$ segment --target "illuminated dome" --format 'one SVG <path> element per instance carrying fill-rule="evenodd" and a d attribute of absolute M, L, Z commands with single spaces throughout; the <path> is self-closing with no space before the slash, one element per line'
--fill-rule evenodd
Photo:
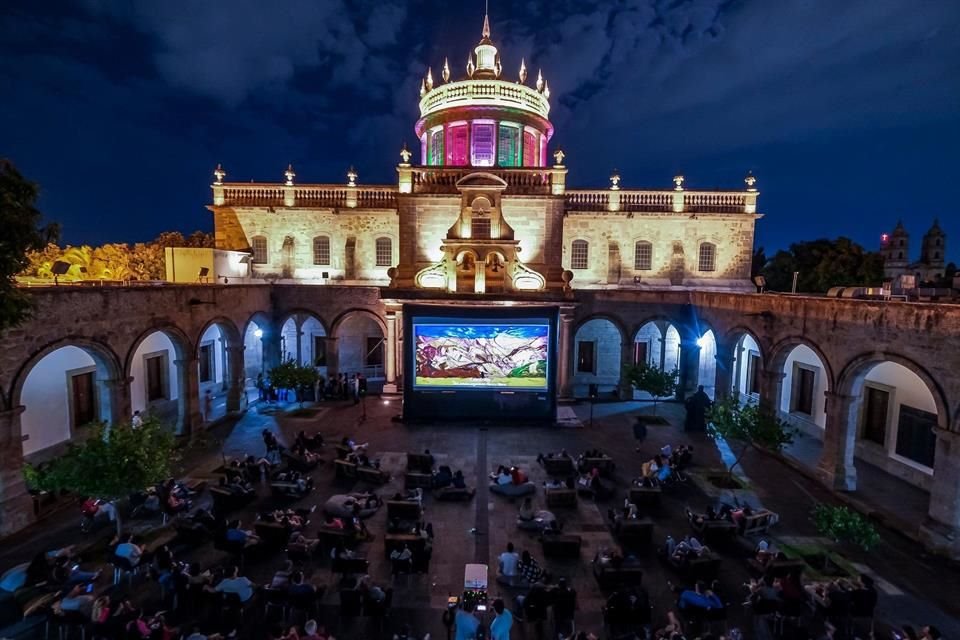
<path fill-rule="evenodd" d="M 548 118 L 550 89 L 539 71 L 534 88 L 526 85 L 527 73 L 525 61 L 521 61 L 517 82 L 502 79 L 502 68 L 498 51 L 490 38 L 489 18 L 485 14 L 481 40 L 468 57 L 465 79 L 451 82 L 448 60 L 444 61 L 440 82 L 435 85 L 431 69 L 421 83 L 420 118 L 414 127 L 421 144 L 421 164 L 433 166 L 515 167 L 541 167 L 546 165 L 547 144 L 553 133 L 553 127 Z"/>

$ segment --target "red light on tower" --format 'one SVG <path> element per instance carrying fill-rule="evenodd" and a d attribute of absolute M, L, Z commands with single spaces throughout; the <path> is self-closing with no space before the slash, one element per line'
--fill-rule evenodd
<path fill-rule="evenodd" d="M 884 247 L 885 246 L 889 243 L 889 237 L 890 237 L 888 233 L 882 233 L 881 236 L 881 243 Z"/>

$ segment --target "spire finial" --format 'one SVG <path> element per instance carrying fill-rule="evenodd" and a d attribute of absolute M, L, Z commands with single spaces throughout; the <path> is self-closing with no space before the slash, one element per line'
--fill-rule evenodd
<path fill-rule="evenodd" d="M 482 37 L 489 39 L 491 34 L 490 30 L 488 13 L 489 13 L 489 1 L 485 2 L 485 11 L 483 27 L 482 32 Z"/>
<path fill-rule="evenodd" d="M 227 175 L 226 171 L 222 167 L 222 166 L 219 162 L 217 166 L 213 173 L 215 177 L 215 184 L 220 185 L 222 184 L 223 177 Z"/>
<path fill-rule="evenodd" d="M 525 83 L 527 76 L 527 69 L 525 64 L 525 60 L 526 59 L 522 58 L 521 63 L 519 74 L 519 80 L 521 84 Z"/>
<path fill-rule="evenodd" d="M 542 92 L 544 86 L 544 82 L 542 74 L 542 70 L 538 70 L 538 74 L 536 84 L 536 88 L 538 92 Z"/>
<path fill-rule="evenodd" d="M 291 162 L 284 173 L 286 179 L 285 184 L 287 186 L 293 186 L 294 182 L 296 175 L 292 166 Z"/>
<path fill-rule="evenodd" d="M 433 86 L 432 68 L 428 68 L 428 72 L 426 78 L 426 87 L 427 91 L 432 90 Z"/>
<path fill-rule="evenodd" d="M 444 83 L 449 82 L 450 75 L 450 71 L 448 61 L 448 60 L 445 56 L 442 72 L 442 78 Z"/>

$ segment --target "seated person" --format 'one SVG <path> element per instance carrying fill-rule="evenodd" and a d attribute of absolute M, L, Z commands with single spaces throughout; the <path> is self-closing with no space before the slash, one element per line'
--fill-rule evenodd
<path fill-rule="evenodd" d="M 280 588 L 286 588 L 289 584 L 293 569 L 293 562 L 290 560 L 286 560 L 284 567 L 276 571 L 270 583 L 270 587 L 275 589 Z"/>
<path fill-rule="evenodd" d="M 509 485 L 514 481 L 511 472 L 507 467 L 500 465 L 496 471 L 490 475 L 490 480 L 499 485 Z"/>
<path fill-rule="evenodd" d="M 241 602 L 247 602 L 253 597 L 255 586 L 248 578 L 239 575 L 239 567 L 235 566 L 231 566 L 227 571 L 224 578 L 213 588 L 205 587 L 205 590 L 212 591 L 218 593 L 229 593 L 237 595 Z"/>
<path fill-rule="evenodd" d="M 341 441 L 340 445 L 348 450 L 352 453 L 365 452 L 369 445 L 368 443 L 356 444 L 354 440 L 346 436 L 344 436 Z"/>
<path fill-rule="evenodd" d="M 453 480 L 453 474 L 451 468 L 446 465 L 441 465 L 438 469 L 436 473 L 433 474 L 432 481 L 433 488 L 444 488 L 451 485 Z"/>
<path fill-rule="evenodd" d="M 394 549 L 389 556 L 392 564 L 392 571 L 394 574 L 403 573 L 408 573 L 412 572 L 413 558 L 413 552 L 406 543 L 402 549 Z"/>
<path fill-rule="evenodd" d="M 641 471 L 641 477 L 648 479 L 652 479 L 656 477 L 661 468 L 664 464 L 664 459 L 660 454 L 656 454 L 652 459 L 642 464 Z"/>
<path fill-rule="evenodd" d="M 311 594 L 316 594 L 316 587 L 312 584 L 305 581 L 302 571 L 294 571 L 291 575 L 288 591 L 291 596 L 301 596 Z"/>
<path fill-rule="evenodd" d="M 533 505 L 532 498 L 525 497 L 519 509 L 517 524 L 518 528 L 526 530 L 537 531 L 541 531 L 547 528 L 556 522 L 556 517 L 552 512 L 545 510 L 534 510 Z"/>
<path fill-rule="evenodd" d="M 776 559 L 778 555 L 776 550 L 773 545 L 762 539 L 758 544 L 755 550 L 755 559 L 761 566 L 765 568 Z"/>
<path fill-rule="evenodd" d="M 422 505 L 422 499 L 423 491 L 419 488 L 407 490 L 403 492 L 397 491 L 391 499 L 391 501 L 395 501 L 399 502 L 404 501 L 414 502 L 418 504 Z"/>
<path fill-rule="evenodd" d="M 298 432 L 295 441 L 295 446 L 298 445 L 302 448 L 306 449 L 310 451 L 314 451 L 324 446 L 324 441 L 322 435 L 318 433 L 312 436 L 308 436 L 304 429 Z"/>
<path fill-rule="evenodd" d="M 358 557 L 354 551 L 346 547 L 342 542 L 338 542 L 336 546 L 330 552 L 330 556 L 331 560 L 339 559 L 344 560 L 352 559 Z"/>
<path fill-rule="evenodd" d="M 247 530 L 241 528 L 241 521 L 237 519 L 228 522 L 225 534 L 225 540 L 229 543 L 243 544 L 246 548 L 260 543 L 260 539 L 256 534 L 251 531 Z"/>
<path fill-rule="evenodd" d="M 466 489 L 466 484 L 464 476 L 462 470 L 457 470 L 454 474 L 452 480 L 452 484 L 454 488 L 461 489 Z"/>
<path fill-rule="evenodd" d="M 131 567 L 138 567 L 144 553 L 143 547 L 135 541 L 131 534 L 126 534 L 120 537 L 119 542 L 114 551 L 114 556 L 126 559 Z"/>
<path fill-rule="evenodd" d="M 305 493 L 313 488 L 313 481 L 311 477 L 305 476 L 300 472 L 291 470 L 275 472 L 271 478 L 272 482 L 277 483 L 288 483 L 295 486 L 298 492 Z"/>
<path fill-rule="evenodd" d="M 65 612 L 72 611 L 80 613 L 86 618 L 91 618 L 95 597 L 86 592 L 86 586 L 82 584 L 77 584 L 66 594 L 60 602 L 60 609 Z"/>
<path fill-rule="evenodd" d="M 99 578 L 101 571 L 84 571 L 80 569 L 78 564 L 71 558 L 67 556 L 59 556 L 54 558 L 54 563 L 48 577 L 55 583 L 77 585 L 75 584 L 94 582 Z"/>
<path fill-rule="evenodd" d="M 306 464 L 312 464 L 317 463 L 320 459 L 320 455 L 315 453 L 304 444 L 298 441 L 294 445 L 291 450 L 292 455 L 299 459 Z"/>
<path fill-rule="evenodd" d="M 333 529 L 337 529 L 341 530 L 345 528 L 345 524 L 342 519 L 328 514 L 325 517 L 325 521 L 323 525 L 324 528 Z"/>
<path fill-rule="evenodd" d="M 593 562 L 594 564 L 604 568 L 610 567 L 616 569 L 622 566 L 624 559 L 616 549 L 610 550 L 611 549 L 602 548 L 595 556 Z"/>
<path fill-rule="evenodd" d="M 518 486 L 524 484 L 529 481 L 527 474 L 518 467 L 515 466 L 510 469 L 511 480 L 513 484 Z"/>
<path fill-rule="evenodd" d="M 688 466 L 692 462 L 693 450 L 693 446 L 679 445 L 673 452 L 673 453 L 669 458 L 670 464 L 679 470 Z"/>
<path fill-rule="evenodd" d="M 545 455 L 542 453 L 538 454 L 537 458 L 537 462 L 542 465 L 544 465 L 544 459 L 560 458 L 571 459 L 566 449 L 561 449 L 559 453 L 555 454 L 553 453 L 549 453 Z"/>
<path fill-rule="evenodd" d="M 724 609 L 724 605 L 720 598 L 702 581 L 697 581 L 692 589 L 684 589 L 680 591 L 678 599 L 678 607 L 682 610 L 700 610 L 702 611 Z"/>
<path fill-rule="evenodd" d="M 229 492 L 234 495 L 240 496 L 247 495 L 255 491 L 253 486 L 245 480 L 243 476 L 239 474 L 233 474 L 226 477 L 220 477 L 218 484 L 219 488 Z"/>
<path fill-rule="evenodd" d="M 529 585 L 539 582 L 544 579 L 545 573 L 541 566 L 531 555 L 528 551 L 524 550 L 521 555 L 520 561 L 518 565 L 518 574 L 522 583 Z"/>
<path fill-rule="evenodd" d="M 665 549 L 667 556 L 674 564 L 681 565 L 685 564 L 692 558 L 701 556 L 710 552 L 709 548 L 703 545 L 694 536 L 687 536 L 677 544 L 672 537 L 668 535 L 665 544 Z"/>
<path fill-rule="evenodd" d="M 498 583 L 510 586 L 514 585 L 519 579 L 519 567 L 520 557 L 515 551 L 513 543 L 509 542 L 505 550 L 498 558 L 498 574 L 496 580 Z"/>

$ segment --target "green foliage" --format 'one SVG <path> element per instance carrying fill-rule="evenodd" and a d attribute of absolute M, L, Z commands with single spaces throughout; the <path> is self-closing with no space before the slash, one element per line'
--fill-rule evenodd
<path fill-rule="evenodd" d="M 637 390 L 646 392 L 654 398 L 654 414 L 656 414 L 656 404 L 659 399 L 673 395 L 676 389 L 679 372 L 676 368 L 669 372 L 644 362 L 631 365 L 624 366 L 624 377 Z"/>
<path fill-rule="evenodd" d="M 766 288 L 772 291 L 791 291 L 793 272 L 799 272 L 797 291 L 805 293 L 825 293 L 833 286 L 879 286 L 883 279 L 883 260 L 879 253 L 868 251 L 848 238 L 840 237 L 835 240 L 823 239 L 794 243 L 788 251 L 779 251 L 759 270 L 766 280 Z"/>
<path fill-rule="evenodd" d="M 859 547 L 865 551 L 869 551 L 879 544 L 880 536 L 873 524 L 861 514 L 843 506 L 832 506 L 820 503 L 816 505 L 813 511 L 813 519 L 818 532 L 838 542 L 849 542 Z"/>
<path fill-rule="evenodd" d="M 25 477 L 32 488 L 54 491 L 65 490 L 85 496 L 114 500 L 157 483 L 169 476 L 174 455 L 174 436 L 155 419 L 149 417 L 136 430 L 128 425 L 110 426 L 98 425 L 84 442 L 70 445 L 66 454 L 42 468 L 26 467 Z"/>
<path fill-rule="evenodd" d="M 742 448 L 734 463 L 729 469 L 730 475 L 750 448 L 761 448 L 778 452 L 791 443 L 798 431 L 775 415 L 763 410 L 756 404 L 741 405 L 737 399 L 730 397 L 713 404 L 707 414 L 707 434 L 714 439 L 720 438 L 728 442 L 738 442 Z"/>
<path fill-rule="evenodd" d="M 284 362 L 269 371 L 269 377 L 272 384 L 278 388 L 297 390 L 297 396 L 302 407 L 303 391 L 314 386 L 319 377 L 319 373 L 313 366 L 301 365 L 291 359 Z"/>
<path fill-rule="evenodd" d="M 19 271 L 19 276 L 53 280 L 52 267 L 56 261 L 63 261 L 71 265 L 67 273 L 59 278 L 61 282 L 87 280 L 161 280 L 165 278 L 165 247 L 213 247 L 213 234 L 196 231 L 186 238 L 179 232 L 163 232 L 155 240 L 145 243 L 108 243 L 95 248 L 87 245 L 60 247 L 52 242 L 27 252 L 25 266 Z"/>
<path fill-rule="evenodd" d="M 39 191 L 37 186 L 24 178 L 9 160 L 0 159 L 0 330 L 17 325 L 29 316 L 31 309 L 30 298 L 16 286 L 15 276 L 28 266 L 27 252 L 41 249 L 50 242 L 55 240 L 59 231 L 56 225 L 39 226 L 43 215 L 35 206 Z"/>

